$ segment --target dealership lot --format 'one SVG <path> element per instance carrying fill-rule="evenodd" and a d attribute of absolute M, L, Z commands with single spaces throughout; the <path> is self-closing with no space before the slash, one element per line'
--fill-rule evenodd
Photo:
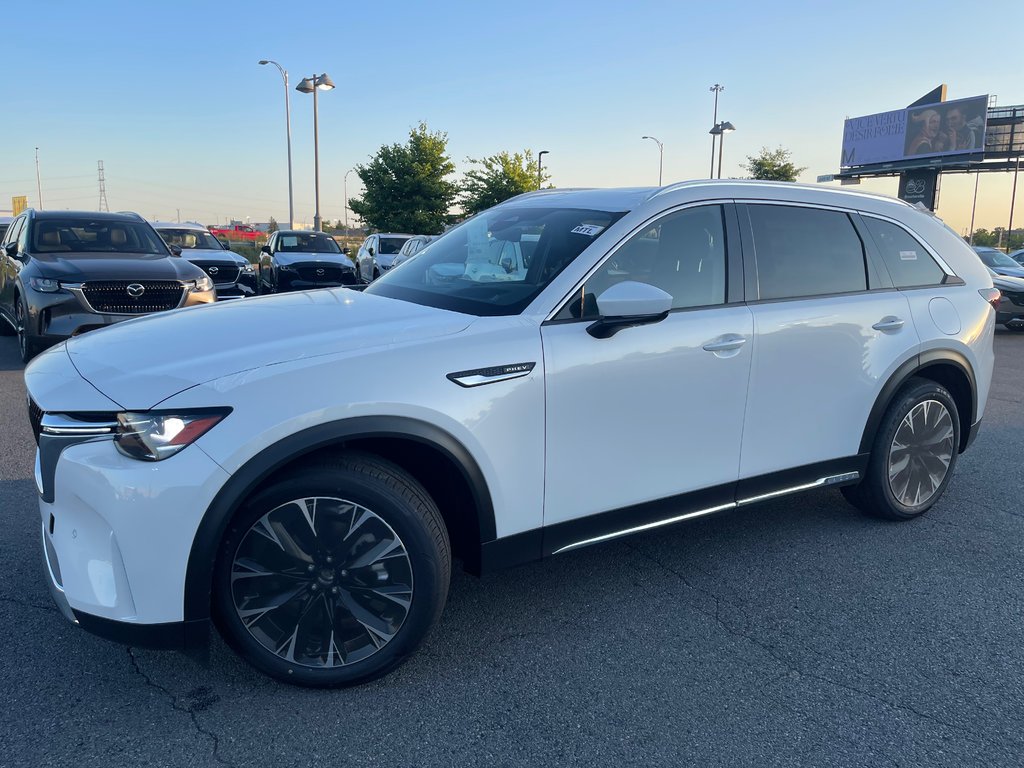
<path fill-rule="evenodd" d="M 1019 765 L 1024 742 L 1024 506 L 1020 502 L 1024 471 L 1024 335 L 999 331 L 996 370 L 982 431 L 938 506 L 918 521 L 893 525 L 863 518 L 834 491 L 783 500 L 592 548 L 480 580 L 457 574 L 441 625 L 414 659 L 382 681 L 347 691 L 311 691 L 282 686 L 261 676 L 215 641 L 208 668 L 179 654 L 131 650 L 89 636 L 66 623 L 52 606 L 41 573 L 32 444 L 15 342 L 0 338 L 0 547 L 7 574 L 0 584 L 4 729 L 0 733 L 3 765 L 468 765 L 604 764 L 795 765 Z"/>

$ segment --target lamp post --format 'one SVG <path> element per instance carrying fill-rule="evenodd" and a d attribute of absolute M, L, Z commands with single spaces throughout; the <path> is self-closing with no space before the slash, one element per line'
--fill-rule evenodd
<path fill-rule="evenodd" d="M 293 221 L 294 217 L 293 184 L 292 161 L 291 131 L 290 116 L 290 98 L 288 73 L 280 64 L 272 60 L 261 60 L 257 63 L 261 65 L 273 64 L 277 67 L 283 79 L 285 98 L 288 174 L 289 213 L 288 220 L 288 228 L 292 229 L 294 225 Z"/>
<path fill-rule="evenodd" d="M 349 225 L 348 222 L 348 205 L 347 184 L 347 176 L 355 169 L 350 169 L 345 172 L 343 179 L 344 191 L 344 220 L 346 232 L 346 237 L 348 234 Z"/>
<path fill-rule="evenodd" d="M 540 190 L 542 182 L 542 159 L 543 155 L 551 153 L 549 151 L 545 150 L 538 153 L 537 163 L 538 167 L 537 170 L 538 190 Z"/>
<path fill-rule="evenodd" d="M 310 77 L 304 78 L 295 88 L 301 93 L 313 93 L 314 129 L 315 200 L 314 225 L 314 230 L 318 232 L 322 231 L 322 221 L 320 213 L 319 178 L 318 131 L 318 111 L 317 90 L 331 90 L 336 86 L 326 73 Z"/>
<path fill-rule="evenodd" d="M 724 145 L 724 135 L 736 130 L 732 123 L 726 121 L 714 124 L 716 125 L 708 132 L 714 137 L 719 137 L 718 169 L 717 178 L 721 179 L 722 163 L 722 157 Z"/>
<path fill-rule="evenodd" d="M 649 139 L 653 141 L 658 145 L 659 151 L 659 179 L 658 186 L 662 187 L 663 165 L 663 142 L 652 136 L 643 136 L 642 139 Z"/>
<path fill-rule="evenodd" d="M 717 125 L 717 106 L 719 93 L 724 90 L 724 86 L 717 83 L 708 89 L 714 93 L 714 102 L 713 125 Z M 712 133 L 711 166 L 709 178 L 714 178 L 715 148 L 715 139 L 718 134 Z"/>

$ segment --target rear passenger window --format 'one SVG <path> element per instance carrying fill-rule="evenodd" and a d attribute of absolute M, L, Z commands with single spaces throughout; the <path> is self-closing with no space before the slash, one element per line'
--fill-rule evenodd
<path fill-rule="evenodd" d="M 919 242 L 901 227 L 886 221 L 863 216 L 864 221 L 884 261 L 895 287 L 900 288 L 937 285 L 943 282 L 945 274 Z"/>
<path fill-rule="evenodd" d="M 749 204 L 748 211 L 753 232 L 760 300 L 766 300 L 863 291 L 867 289 L 866 265 L 863 245 L 850 219 L 844 212 L 788 206 Z"/>

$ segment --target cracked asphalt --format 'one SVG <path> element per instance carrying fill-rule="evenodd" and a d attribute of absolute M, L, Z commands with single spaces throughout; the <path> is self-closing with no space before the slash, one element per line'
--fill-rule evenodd
<path fill-rule="evenodd" d="M 25 411 L 23 382 L 13 339 L 0 339 L 0 548 L 6 572 L 0 582 L 1 766 L 407 766 L 460 765 L 930 766 L 1015 766 L 1024 763 L 1024 469 L 1024 335 L 998 331 L 995 379 L 981 435 L 960 463 L 945 498 L 922 519 L 896 525 L 863 518 L 834 490 L 785 499 L 584 550 L 480 580 L 457 573 L 441 624 L 416 657 L 386 679 L 349 691 L 309 691 L 277 684 L 255 673 L 215 639 L 208 667 L 180 654 L 130 649 L 92 637 L 66 623 L 52 606 L 41 574 L 32 442 Z"/>

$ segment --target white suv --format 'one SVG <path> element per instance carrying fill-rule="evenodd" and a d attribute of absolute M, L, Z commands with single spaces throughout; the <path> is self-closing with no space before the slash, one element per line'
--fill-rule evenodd
<path fill-rule="evenodd" d="M 212 617 L 229 643 L 256 667 L 282 680 L 312 686 L 350 685 L 382 675 L 411 655 L 438 619 L 446 599 L 453 556 L 470 572 L 481 573 L 811 488 L 840 485 L 852 504 L 873 515 L 900 520 L 919 516 L 938 500 L 981 420 L 991 379 L 995 292 L 988 272 L 965 242 L 939 220 L 895 199 L 784 183 L 688 182 L 659 189 L 541 191 L 515 198 L 451 229 L 421 255 L 360 292 L 341 288 L 273 296 L 135 320 L 77 338 L 41 356 L 25 373 L 37 441 L 42 542 L 53 594 L 66 616 L 95 633 L 132 643 L 180 647 L 205 642 Z M 510 250 L 521 255 L 512 269 L 501 261 Z"/>

